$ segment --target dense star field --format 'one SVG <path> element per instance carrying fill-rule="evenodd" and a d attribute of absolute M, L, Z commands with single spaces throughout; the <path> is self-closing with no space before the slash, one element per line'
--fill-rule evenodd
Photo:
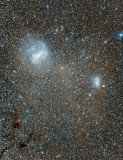
<path fill-rule="evenodd" d="M 122 137 L 123 131 L 121 125 L 122 102 L 121 98 L 122 88 L 122 70 L 121 63 L 123 59 L 123 27 L 122 23 L 123 17 L 123 0 L 116 0 L 53 0 L 46 1 L 42 0 L 1 0 L 0 4 L 0 94 L 0 160 L 94 160 L 122 160 L 123 156 L 121 151 Z"/>

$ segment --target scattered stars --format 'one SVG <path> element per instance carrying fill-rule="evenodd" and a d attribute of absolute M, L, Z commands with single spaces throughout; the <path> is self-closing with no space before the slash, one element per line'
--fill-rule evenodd
<path fill-rule="evenodd" d="M 104 152 L 102 153 L 106 154 L 106 149 L 104 147 Z"/>
<path fill-rule="evenodd" d="M 0 3 L 1 9 L 0 11 L 1 29 L 0 35 L 1 39 L 0 45 L 1 75 L 0 87 L 1 95 L 0 103 L 1 107 L 1 115 L 0 122 L 1 130 L 0 159 L 35 159 L 39 160 L 48 159 L 57 159 L 61 160 L 68 159 L 75 159 L 79 160 L 84 159 L 122 159 L 121 142 L 122 137 L 121 133 L 122 105 L 122 73 L 122 46 L 123 32 L 122 30 L 121 1 L 88 1 L 84 0 L 80 1 L 51 1 L 16 1 L 7 0 Z"/>
<path fill-rule="evenodd" d="M 81 55 L 81 57 L 84 57 L 85 55 L 85 50 L 82 50 Z"/>
<path fill-rule="evenodd" d="M 0 18 L 4 20 L 6 18 L 4 14 L 0 11 Z"/>
<path fill-rule="evenodd" d="M 56 158 L 60 158 L 60 155 L 56 155 Z"/>
<path fill-rule="evenodd" d="M 61 32 L 64 30 L 64 26 L 61 26 Z"/>

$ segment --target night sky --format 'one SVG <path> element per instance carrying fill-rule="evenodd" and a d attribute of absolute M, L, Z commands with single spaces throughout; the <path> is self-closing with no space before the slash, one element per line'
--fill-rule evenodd
<path fill-rule="evenodd" d="M 122 79 L 123 41 L 123 0 L 51 0 L 47 1 L 41 0 L 0 0 L 0 159 L 3 160 L 92 160 L 122 160 L 122 129 L 121 115 L 122 111 Z"/>

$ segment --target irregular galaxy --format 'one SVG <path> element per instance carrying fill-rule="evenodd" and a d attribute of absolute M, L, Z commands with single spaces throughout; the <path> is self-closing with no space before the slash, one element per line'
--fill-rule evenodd
<path fill-rule="evenodd" d="M 122 102 L 121 98 L 122 88 L 122 42 L 123 38 L 122 21 L 122 2 L 113 0 L 109 1 L 100 0 L 94 1 L 89 0 L 73 1 L 71 0 L 53 1 L 33 0 L 29 1 L 5 0 L 0 2 L 0 12 L 1 30 L 0 35 L 1 39 L 0 44 L 1 76 L 0 85 L 1 89 L 0 110 L 1 115 L 0 118 L 0 159 L 4 160 L 8 159 L 13 160 L 28 160 L 32 159 L 37 160 L 51 160 L 55 159 L 64 160 L 119 160 L 123 159 L 122 152 L 122 129 L 121 124 Z"/>

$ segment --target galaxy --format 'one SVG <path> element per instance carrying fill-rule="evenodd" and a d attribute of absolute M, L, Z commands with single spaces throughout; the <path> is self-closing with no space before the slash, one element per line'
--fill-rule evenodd
<path fill-rule="evenodd" d="M 98 1 L 84 0 L 79 1 L 69 0 L 54 1 L 34 0 L 29 1 L 23 0 L 5 0 L 0 2 L 0 26 L 1 30 L 0 35 L 0 68 L 1 72 L 0 89 L 0 160 L 93 160 L 123 160 L 122 151 L 122 77 L 123 39 L 122 16 L 122 0 L 114 1 L 96 0 Z"/>

